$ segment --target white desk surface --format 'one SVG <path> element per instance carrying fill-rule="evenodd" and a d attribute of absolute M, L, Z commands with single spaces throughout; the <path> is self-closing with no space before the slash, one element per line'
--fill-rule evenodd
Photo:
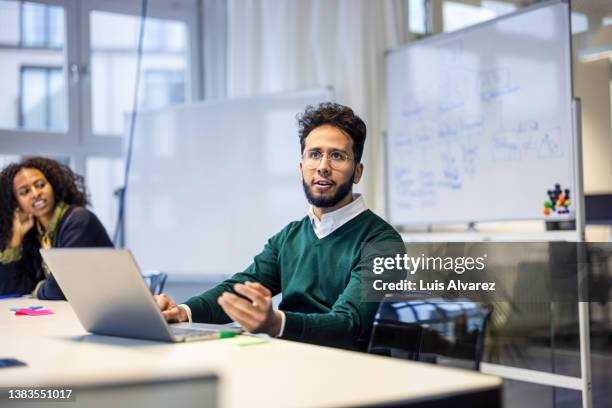
<path fill-rule="evenodd" d="M 220 340 L 175 344 L 170 344 L 92 335 L 84 331 L 68 302 L 41 301 L 33 299 L 0 299 L 0 358 L 16 358 L 26 363 L 28 367 L 0 368 L 0 387 L 58 385 L 79 385 L 139 379 L 145 380 L 211 373 L 217 374 L 220 379 L 219 400 L 222 407 L 246 407 L 350 406 L 416 399 L 496 388 L 502 384 L 499 378 L 472 372 L 330 348 L 274 339 L 267 343 L 242 347 Z M 15 316 L 9 308 L 42 305 L 53 310 L 56 314 L 45 316 Z"/>

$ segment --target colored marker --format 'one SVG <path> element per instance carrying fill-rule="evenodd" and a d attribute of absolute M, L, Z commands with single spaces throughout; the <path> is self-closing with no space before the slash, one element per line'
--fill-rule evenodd
<path fill-rule="evenodd" d="M 221 331 L 219 334 L 219 338 L 222 339 L 235 337 L 238 333 L 230 331 Z"/>
<path fill-rule="evenodd" d="M 23 296 L 22 294 L 13 293 L 13 294 L 0 295 L 0 299 L 15 298 L 19 298 Z"/>

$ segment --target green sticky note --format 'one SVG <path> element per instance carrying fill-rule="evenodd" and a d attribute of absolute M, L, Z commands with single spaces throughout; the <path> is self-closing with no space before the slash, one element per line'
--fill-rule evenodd
<path fill-rule="evenodd" d="M 247 346 L 268 343 L 270 339 L 263 337 L 257 337 L 253 336 L 241 335 L 224 340 L 224 343 L 231 344 L 238 346 Z"/>

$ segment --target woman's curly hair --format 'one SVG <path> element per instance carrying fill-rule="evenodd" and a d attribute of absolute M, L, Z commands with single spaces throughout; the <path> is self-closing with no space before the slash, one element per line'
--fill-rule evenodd
<path fill-rule="evenodd" d="M 62 201 L 70 205 L 85 206 L 88 202 L 86 189 L 83 177 L 73 172 L 69 167 L 54 160 L 42 157 L 31 157 L 25 159 L 18 163 L 9 164 L 0 173 L 0 250 L 4 250 L 10 241 L 12 234 L 13 218 L 15 209 L 19 206 L 13 190 L 13 183 L 15 175 L 21 170 L 25 168 L 33 168 L 39 170 L 46 178 L 54 190 L 55 203 Z"/>

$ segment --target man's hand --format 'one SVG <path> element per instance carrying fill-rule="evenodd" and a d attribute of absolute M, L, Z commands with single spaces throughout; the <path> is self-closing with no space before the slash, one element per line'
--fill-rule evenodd
<path fill-rule="evenodd" d="M 259 283 L 247 282 L 244 284 L 238 284 L 234 285 L 235 291 L 249 299 L 249 300 L 244 299 L 232 293 L 226 292 L 218 298 L 218 302 L 228 316 L 238 323 L 246 330 L 252 333 L 266 333 L 271 336 L 276 337 L 280 332 L 282 321 L 282 317 L 280 312 L 272 308 L 272 295 L 270 291 Z"/>
<path fill-rule="evenodd" d="M 29 230 L 33 227 L 34 223 L 34 217 L 32 214 L 26 213 L 19 208 L 14 211 L 13 220 L 12 231 L 12 235 L 11 239 L 9 243 L 9 247 L 14 248 L 20 247 L 23 239 Z"/>
<path fill-rule="evenodd" d="M 189 321 L 186 311 L 182 308 L 177 306 L 177 304 L 169 297 L 163 294 L 159 295 L 155 295 L 154 298 L 159 306 L 162 313 L 168 323 L 185 322 Z"/>

